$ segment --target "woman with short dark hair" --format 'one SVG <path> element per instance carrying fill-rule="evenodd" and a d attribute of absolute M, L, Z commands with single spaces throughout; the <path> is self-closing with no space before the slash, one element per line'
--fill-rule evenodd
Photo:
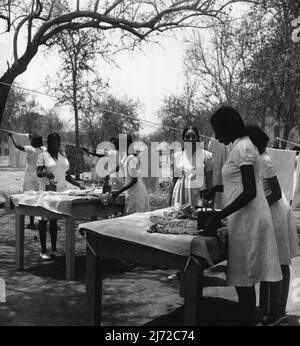
<path fill-rule="evenodd" d="M 276 282 L 282 279 L 281 271 L 276 241 L 270 210 L 265 196 L 260 178 L 260 157 L 259 153 L 248 136 L 244 123 L 239 113 L 231 107 L 222 107 L 214 113 L 210 120 L 217 140 L 226 145 L 233 143 L 229 156 L 222 169 L 223 185 L 214 186 L 206 195 L 210 195 L 216 192 L 224 192 L 227 206 L 209 219 L 204 230 L 207 234 L 215 232 L 221 220 L 228 218 L 228 249 L 227 272 L 227 281 L 229 285 L 235 286 L 238 295 L 241 312 L 241 323 L 248 325 L 256 325 L 256 303 L 255 284 L 262 281 Z"/>

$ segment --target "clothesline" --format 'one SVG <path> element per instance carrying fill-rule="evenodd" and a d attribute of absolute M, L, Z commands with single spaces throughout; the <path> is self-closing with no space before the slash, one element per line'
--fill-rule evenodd
<path fill-rule="evenodd" d="M 131 118 L 147 124 L 159 127 L 163 127 L 168 129 L 180 132 L 182 132 L 183 131 L 179 129 L 174 127 L 157 123 L 142 119 L 137 119 L 136 117 L 126 114 L 102 108 L 98 108 L 99 110 L 122 116 L 129 118 Z M 14 88 L 14 87 L 35 93 L 50 97 L 57 98 L 59 98 L 57 96 L 34 90 L 22 87 L 15 85 L 2 82 L 0 82 L 0 84 L 6 85 Z M 199 135 L 200 137 L 210 139 L 215 139 L 212 137 L 200 134 Z"/>
<path fill-rule="evenodd" d="M 279 138 L 280 137 L 277 137 L 273 140 L 276 141 L 274 140 L 279 140 L 283 142 L 285 142 L 289 144 L 296 145 L 294 146 L 299 146 L 300 148 L 300 144 L 298 143 L 293 142 Z"/>

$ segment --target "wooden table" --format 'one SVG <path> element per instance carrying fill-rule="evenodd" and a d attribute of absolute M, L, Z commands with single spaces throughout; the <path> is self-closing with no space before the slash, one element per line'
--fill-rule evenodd
<path fill-rule="evenodd" d="M 86 295 L 87 323 L 90 325 L 101 325 L 101 319 L 102 281 L 102 259 L 106 257 L 118 259 L 123 259 L 141 264 L 150 265 L 154 265 L 163 269 L 176 269 L 181 271 L 181 290 L 185 299 L 184 308 L 184 325 L 189 325 L 193 326 L 198 324 L 203 287 L 203 271 L 210 266 L 206 260 L 200 256 L 196 256 L 197 262 L 191 259 L 185 271 L 184 272 L 189 256 L 183 256 L 155 248 L 130 241 L 121 240 L 115 237 L 111 237 L 107 234 L 103 235 L 101 231 L 97 232 L 94 226 L 89 229 L 89 224 L 83 224 L 79 228 L 86 233 L 87 246 L 86 271 Z M 202 237 L 203 244 L 207 244 L 207 249 L 212 255 L 211 260 L 215 263 L 223 261 L 226 257 L 226 244 L 221 244 L 216 238 L 208 237 Z M 124 218 L 122 217 L 117 220 L 121 223 Z M 101 221 L 96 221 L 99 225 L 101 230 Z M 158 236 L 154 232 L 152 236 Z M 181 235 L 176 236 L 181 238 Z"/>
<path fill-rule="evenodd" d="M 15 248 L 16 269 L 20 271 L 24 269 L 24 223 L 25 215 L 32 216 L 37 216 L 55 219 L 65 219 L 66 245 L 66 279 L 71 280 L 74 278 L 75 272 L 75 219 L 84 219 L 89 218 L 93 220 L 97 219 L 97 217 L 104 217 L 121 212 L 122 214 L 124 210 L 125 197 L 121 195 L 115 200 L 115 203 L 104 207 L 100 201 L 83 199 L 78 198 L 72 202 L 71 215 L 66 215 L 52 212 L 44 208 L 26 205 L 20 205 L 15 208 L 15 239 L 16 243 Z"/>

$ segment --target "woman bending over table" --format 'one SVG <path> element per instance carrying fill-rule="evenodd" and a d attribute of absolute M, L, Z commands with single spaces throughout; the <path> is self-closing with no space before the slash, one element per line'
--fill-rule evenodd
<path fill-rule="evenodd" d="M 233 143 L 232 149 L 222 169 L 223 185 L 215 186 L 205 193 L 208 197 L 216 192 L 224 192 L 227 206 L 209 219 L 204 229 L 208 234 L 215 233 L 220 221 L 228 217 L 228 245 L 227 278 L 228 285 L 235 286 L 238 295 L 241 314 L 241 322 L 246 325 L 256 325 L 256 301 L 255 284 L 263 281 L 276 282 L 282 280 L 281 269 L 270 209 L 266 199 L 261 181 L 260 156 L 258 151 L 248 136 L 244 123 L 239 113 L 231 107 L 222 107 L 214 113 L 210 120 L 217 140 L 226 145 Z"/>

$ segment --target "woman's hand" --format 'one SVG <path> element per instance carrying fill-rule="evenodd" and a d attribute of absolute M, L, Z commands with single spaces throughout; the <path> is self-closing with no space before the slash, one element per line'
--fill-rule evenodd
<path fill-rule="evenodd" d="M 84 184 L 79 184 L 79 186 L 77 186 L 81 189 L 79 190 L 84 190 L 85 188 Z"/>

